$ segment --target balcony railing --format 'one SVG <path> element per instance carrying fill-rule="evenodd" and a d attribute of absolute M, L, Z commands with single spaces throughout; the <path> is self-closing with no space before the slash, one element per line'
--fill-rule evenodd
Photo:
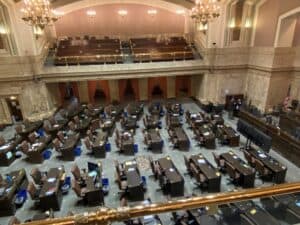
<path fill-rule="evenodd" d="M 112 222 L 128 220 L 128 219 L 150 215 L 198 208 L 242 201 L 258 198 L 264 198 L 277 195 L 290 194 L 300 192 L 300 183 L 287 183 L 280 185 L 243 190 L 224 193 L 214 194 L 189 198 L 173 201 L 169 201 L 162 203 L 154 203 L 147 206 L 123 207 L 115 209 L 109 208 L 100 208 L 99 210 L 89 213 L 84 213 L 72 216 L 61 218 L 48 219 L 46 220 L 29 222 L 25 225 L 79 225 L 79 224 L 92 225 L 107 224 Z"/>

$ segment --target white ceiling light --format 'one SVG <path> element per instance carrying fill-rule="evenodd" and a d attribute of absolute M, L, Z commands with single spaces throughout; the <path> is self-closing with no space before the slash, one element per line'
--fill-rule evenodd
<path fill-rule="evenodd" d="M 127 15 L 128 13 L 128 11 L 126 10 L 120 10 L 119 9 L 118 14 L 123 17 Z"/>
<path fill-rule="evenodd" d="M 176 9 L 176 14 L 181 15 L 185 13 L 186 12 L 182 9 L 178 9 L 177 11 Z"/>
<path fill-rule="evenodd" d="M 146 12 L 150 15 L 156 15 L 157 14 L 157 10 L 153 9 L 149 10 Z"/>
<path fill-rule="evenodd" d="M 92 17 L 96 16 L 96 11 L 94 10 L 89 10 L 85 13 L 89 16 Z"/>

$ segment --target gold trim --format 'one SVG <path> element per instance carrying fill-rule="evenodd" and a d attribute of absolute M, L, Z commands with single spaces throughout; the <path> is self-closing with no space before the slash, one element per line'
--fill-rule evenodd
<path fill-rule="evenodd" d="M 300 182 L 298 183 L 288 183 L 266 187 L 247 189 L 231 192 L 207 195 L 199 197 L 195 197 L 161 203 L 154 203 L 148 206 L 147 206 L 123 207 L 115 209 L 111 208 L 100 208 L 100 209 L 90 213 L 84 213 L 77 215 L 61 218 L 48 219 L 46 220 L 29 222 L 25 224 L 27 225 L 95 225 L 108 224 L 117 221 L 121 221 L 132 218 L 138 217 L 181 210 L 185 210 L 213 205 L 217 205 L 234 202 L 249 200 L 257 198 L 268 197 L 276 195 L 288 194 L 300 192 Z"/>

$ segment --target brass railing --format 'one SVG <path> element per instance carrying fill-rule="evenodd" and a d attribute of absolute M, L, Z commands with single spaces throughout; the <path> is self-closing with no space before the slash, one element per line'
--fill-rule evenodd
<path fill-rule="evenodd" d="M 108 224 L 112 222 L 128 220 L 127 219 L 157 214 L 190 209 L 208 206 L 217 205 L 241 201 L 249 200 L 257 198 L 268 197 L 276 195 L 288 194 L 300 192 L 300 182 L 298 183 L 289 183 L 266 187 L 250 189 L 245 189 L 237 191 L 216 194 L 206 195 L 205 196 L 188 198 L 174 201 L 169 201 L 162 203 L 154 203 L 147 206 L 121 207 L 116 209 L 110 208 L 100 208 L 94 212 L 78 214 L 73 216 L 36 221 L 26 223 L 26 225 L 95 225 Z"/>

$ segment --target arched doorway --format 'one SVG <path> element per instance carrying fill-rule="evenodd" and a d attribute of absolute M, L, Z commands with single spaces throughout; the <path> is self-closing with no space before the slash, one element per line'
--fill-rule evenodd
<path fill-rule="evenodd" d="M 125 80 L 120 80 L 119 83 L 119 92 L 120 100 L 123 101 L 127 102 L 130 101 L 135 101 L 139 100 L 138 79 L 127 79 Z"/>
<path fill-rule="evenodd" d="M 109 102 L 110 100 L 110 93 L 109 84 L 107 80 L 99 80 L 97 81 L 88 81 L 89 97 L 91 103 L 94 104 L 105 104 Z"/>
<path fill-rule="evenodd" d="M 166 77 L 157 77 L 155 78 L 149 78 L 148 81 L 148 99 L 161 99 L 166 98 L 167 94 L 167 81 Z"/>

